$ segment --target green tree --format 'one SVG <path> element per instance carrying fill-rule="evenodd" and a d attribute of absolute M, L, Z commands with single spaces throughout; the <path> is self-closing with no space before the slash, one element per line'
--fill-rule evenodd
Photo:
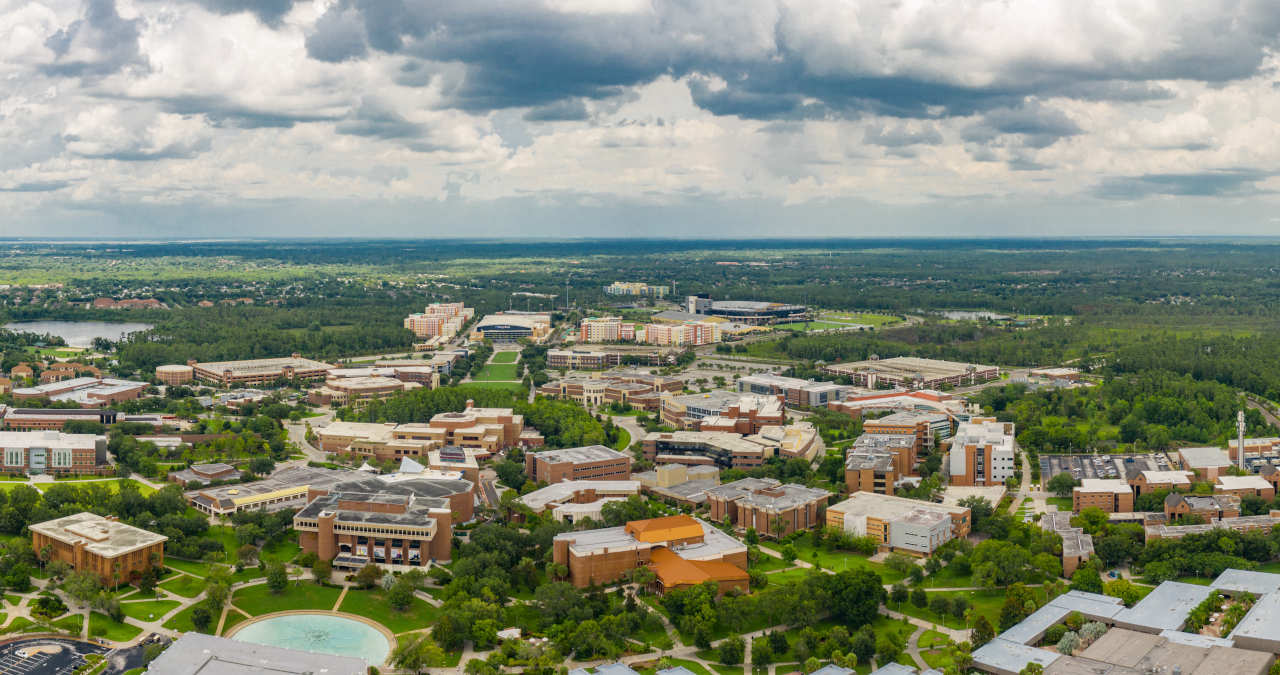
<path fill-rule="evenodd" d="M 985 615 L 979 614 L 973 624 L 973 629 L 971 633 L 971 642 L 976 647 L 984 645 L 992 640 L 995 636 L 995 632 L 993 627 Z"/>
<path fill-rule="evenodd" d="M 745 642 L 741 636 L 733 635 L 721 641 L 718 650 L 718 657 L 720 662 L 727 665 L 736 665 L 742 662 L 745 652 Z"/>
<path fill-rule="evenodd" d="M 315 579 L 316 583 L 323 585 L 328 583 L 331 579 L 332 573 L 332 563 L 328 560 L 317 558 L 311 566 L 311 570 Z"/>
<path fill-rule="evenodd" d="M 412 602 L 414 595 L 414 591 L 412 583 L 402 577 L 397 581 L 387 593 L 388 602 L 392 608 L 398 611 L 403 611 L 409 608 Z"/>
<path fill-rule="evenodd" d="M 1074 488 L 1081 484 L 1070 473 L 1065 472 L 1054 475 L 1048 482 L 1046 486 L 1048 490 L 1054 493 L 1059 497 L 1071 497 Z"/>
<path fill-rule="evenodd" d="M 828 607 L 834 617 L 850 627 L 856 628 L 870 623 L 877 615 L 881 604 L 885 601 L 887 594 L 883 587 L 882 579 L 875 573 L 869 570 L 846 570 L 829 577 L 827 584 L 828 598 Z"/>
<path fill-rule="evenodd" d="M 446 657 L 443 650 L 428 636 L 423 635 L 403 642 L 393 652 L 390 659 L 392 664 L 398 668 L 416 673 L 420 673 L 427 669 L 446 665 Z"/>
<path fill-rule="evenodd" d="M 283 564 L 277 562 L 269 565 L 267 569 L 266 578 L 266 585 L 271 592 L 278 594 L 284 591 L 288 583 L 288 576 L 285 568 Z"/>

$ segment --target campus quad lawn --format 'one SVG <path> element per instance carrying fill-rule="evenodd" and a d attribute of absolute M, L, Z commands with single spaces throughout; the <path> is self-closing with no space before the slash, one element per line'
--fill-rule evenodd
<path fill-rule="evenodd" d="M 523 383 L 514 381 L 510 382 L 494 381 L 471 381 L 473 382 L 461 383 L 455 386 L 462 389 L 471 388 L 502 389 L 523 393 L 527 393 L 528 389 Z"/>
<path fill-rule="evenodd" d="M 479 373 L 473 377 L 473 381 L 507 381 L 520 379 L 516 376 L 517 368 L 516 364 L 491 364 L 485 365 Z"/>
<path fill-rule="evenodd" d="M 383 590 L 357 590 L 353 589 L 348 592 L 338 610 L 361 616 L 382 624 L 394 633 L 401 633 L 426 628 L 435 622 L 439 613 L 437 609 L 415 596 L 409 608 L 402 612 L 391 607 Z"/>
<path fill-rule="evenodd" d="M 972 573 L 962 575 L 957 573 L 948 565 L 937 572 L 936 574 L 927 576 L 920 585 L 925 588 L 961 588 L 973 586 Z"/>
<path fill-rule="evenodd" d="M 100 636 L 112 641 L 123 642 L 133 639 L 141 632 L 140 628 L 128 624 L 116 622 L 106 615 L 98 612 L 91 612 L 90 616 L 89 631 L 90 636 Z"/>
<path fill-rule="evenodd" d="M 222 627 L 222 634 L 225 634 L 230 631 L 232 627 L 241 622 L 251 617 L 249 617 L 241 612 L 233 610 L 228 610 L 225 621 Z"/>
<path fill-rule="evenodd" d="M 280 540 L 274 541 L 264 547 L 260 553 L 260 558 L 265 561 L 270 562 L 288 562 L 292 560 L 301 552 L 301 548 L 297 542 L 297 535 L 295 531 L 288 537 Z"/>
<path fill-rule="evenodd" d="M 792 330 L 809 331 L 845 328 L 849 327 L 848 325 L 823 321 L 809 321 L 807 322 L 796 322 L 777 324 L 775 328 L 781 330 Z"/>
<path fill-rule="evenodd" d="M 756 571 L 767 572 L 785 569 L 792 566 L 780 559 L 767 554 L 761 554 L 761 561 L 749 563 L 749 570 Z"/>
<path fill-rule="evenodd" d="M 1069 497 L 1046 497 L 1046 503 L 1052 505 L 1056 505 L 1059 511 L 1071 511 L 1073 508 L 1073 500 Z"/>
<path fill-rule="evenodd" d="M 171 580 L 161 583 L 160 587 L 172 593 L 188 598 L 193 598 L 203 591 L 206 586 L 206 582 L 202 579 L 187 575 L 182 575 Z"/>
<path fill-rule="evenodd" d="M 312 609 L 321 610 L 332 610 L 341 592 L 341 588 L 321 586 L 311 581 L 291 582 L 280 595 L 272 593 L 265 583 L 240 589 L 232 595 L 232 605 L 253 616 L 279 611 Z"/>
<path fill-rule="evenodd" d="M 121 608 L 126 616 L 142 621 L 154 621 L 180 605 L 178 601 L 164 600 L 150 600 L 135 602 L 121 602 Z"/>
<path fill-rule="evenodd" d="M 165 566 L 186 573 L 201 577 L 207 576 L 212 566 L 210 563 L 200 562 L 173 558 L 166 556 L 164 562 Z"/>
<path fill-rule="evenodd" d="M 44 630 L 29 619 L 24 617 L 15 617 L 12 622 L 4 628 L 3 633 L 14 633 L 38 631 Z"/>
<path fill-rule="evenodd" d="M 903 580 L 903 575 L 890 569 L 883 564 L 871 562 L 867 557 L 851 552 L 835 550 L 815 549 L 812 544 L 811 535 L 807 534 L 792 542 L 799 559 L 811 563 L 815 562 L 814 552 L 818 553 L 817 560 L 824 569 L 840 572 L 849 569 L 868 569 L 879 574 L 884 582 L 890 584 Z M 775 542 L 763 542 L 761 545 L 780 552 L 783 546 Z"/>
<path fill-rule="evenodd" d="M 208 528 L 205 537 L 217 540 L 222 543 L 225 554 L 225 560 L 229 562 L 234 562 L 237 550 L 240 545 L 236 536 L 235 528 L 227 526 L 216 525 Z"/>
<path fill-rule="evenodd" d="M 76 613 L 53 622 L 52 625 L 66 631 L 75 636 L 81 636 L 83 632 L 84 617 L 82 613 Z"/>
<path fill-rule="evenodd" d="M 189 632 L 195 630 L 191 617 L 192 613 L 195 608 L 203 605 L 203 603 L 196 603 L 184 609 L 171 617 L 161 625 L 165 628 L 181 632 Z"/>
<path fill-rule="evenodd" d="M 508 364 L 515 363 L 519 352 L 509 351 L 500 351 L 493 354 L 490 362 L 496 364 Z"/>

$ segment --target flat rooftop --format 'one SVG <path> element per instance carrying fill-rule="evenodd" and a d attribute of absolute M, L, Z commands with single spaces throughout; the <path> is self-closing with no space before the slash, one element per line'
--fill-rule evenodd
<path fill-rule="evenodd" d="M 576 556 L 590 555 L 609 550 L 643 549 L 655 545 L 652 543 L 642 542 L 628 532 L 626 526 L 563 533 L 555 536 L 555 540 L 567 540 L 571 542 L 570 549 Z M 702 543 L 680 546 L 673 549 L 676 554 L 685 559 L 698 560 L 721 557 L 726 554 L 746 550 L 744 544 L 702 520 L 693 518 L 702 527 L 704 539 Z"/>
<path fill-rule="evenodd" d="M 1248 592 L 1259 596 L 1280 591 L 1280 574 L 1234 569 L 1226 569 L 1210 584 L 1211 588 L 1229 593 Z"/>
<path fill-rule="evenodd" d="M 348 437 L 364 440 L 385 442 L 392 439 L 392 434 L 396 427 L 393 425 L 377 423 L 366 423 L 342 421 L 334 421 L 326 426 L 316 430 L 317 436 Z"/>
<path fill-rule="evenodd" d="M 1222 467 L 1229 466 L 1231 463 L 1225 451 L 1216 447 L 1190 447 L 1178 449 L 1178 452 L 1185 466 L 1195 469 Z"/>
<path fill-rule="evenodd" d="M 654 441 L 662 448 L 667 448 L 671 445 L 691 447 L 710 447 L 740 454 L 758 453 L 763 452 L 763 446 L 745 439 L 741 435 L 726 432 L 676 431 L 674 432 L 652 432 L 645 435 L 644 441 Z"/>
<path fill-rule="evenodd" d="M 919 376 L 926 380 L 967 375 L 971 369 L 980 371 L 996 369 L 996 366 L 982 365 L 914 357 L 895 357 L 883 359 L 868 360 L 835 364 L 828 368 L 840 372 L 860 372 L 867 371 L 905 378 L 913 378 Z"/>
<path fill-rule="evenodd" d="M 601 498 L 622 495 L 639 494 L 641 483 L 636 480 L 604 481 L 577 480 L 557 483 L 530 492 L 520 497 L 520 501 L 536 512 L 540 512 L 552 503 L 562 503 L 573 498 L 576 493 L 589 490 L 596 492 Z"/>
<path fill-rule="evenodd" d="M 605 461 L 630 458 L 629 456 L 602 445 L 591 445 L 582 447 L 543 451 L 532 453 L 535 458 L 550 463 L 581 463 Z"/>
<path fill-rule="evenodd" d="M 1191 481 L 1191 472 L 1176 470 L 1142 470 L 1140 473 L 1148 483 L 1163 484 L 1167 483 L 1176 484 L 1189 485 Z"/>
<path fill-rule="evenodd" d="M 105 440 L 105 436 L 90 434 L 69 434 L 50 430 L 48 431 L 0 431 L 0 447 L 9 448 L 22 448 L 37 447 L 67 449 L 95 449 L 98 441 Z"/>
<path fill-rule="evenodd" d="M 1163 630 L 1179 630 L 1183 625 L 1189 612 L 1213 592 L 1211 587 L 1170 581 L 1164 581 L 1133 607 L 1122 611 L 1115 616 L 1116 626 L 1153 633 L 1157 633 Z"/>
<path fill-rule="evenodd" d="M 151 675 L 366 675 L 369 666 L 358 658 L 280 648 L 207 635 L 192 631 L 184 633 L 151 663 L 144 672 Z"/>
<path fill-rule="evenodd" d="M 970 510 L 966 507 L 938 504 L 889 495 L 885 495 L 867 492 L 858 492 L 852 494 L 848 499 L 828 507 L 827 511 L 835 511 L 848 516 L 868 516 L 883 520 L 892 520 L 906 515 L 917 510 L 935 511 L 952 515 L 960 515 Z"/>
<path fill-rule="evenodd" d="M 229 508 L 238 504 L 253 502 L 268 495 L 273 495 L 290 491 L 299 491 L 314 487 L 323 489 L 356 476 L 355 472 L 303 466 L 294 466 L 281 469 L 268 478 L 256 482 L 199 489 L 187 494 L 198 499 L 208 499 L 221 508 Z"/>
<path fill-rule="evenodd" d="M 880 418 L 865 420 L 863 424 L 880 425 L 913 425 L 923 421 L 931 423 L 949 421 L 949 417 L 946 413 L 924 410 L 918 410 L 913 409 L 895 412 Z"/>
<path fill-rule="evenodd" d="M 113 558 L 166 541 L 168 537 L 135 527 L 88 512 L 83 512 L 28 526 L 30 530 L 72 546 L 81 543 L 87 551 L 105 558 Z"/>
<path fill-rule="evenodd" d="M 1271 645 L 1280 645 L 1280 593 L 1270 592 L 1257 598 L 1253 606 L 1230 634 L 1231 639 L 1239 641 L 1255 641 L 1259 643 L 1265 642 Z M 1229 670 L 1225 670 L 1221 672 L 1235 672 Z"/>
<path fill-rule="evenodd" d="M 1273 485 L 1259 475 L 1252 474 L 1245 476 L 1240 476 L 1222 475 L 1217 477 L 1215 485 L 1215 489 L 1227 490 L 1269 490 L 1273 489 Z"/>
<path fill-rule="evenodd" d="M 706 490 L 708 495 L 755 506 L 768 510 L 785 510 L 806 504 L 815 500 L 828 498 L 833 494 L 823 489 L 811 488 L 796 484 L 782 484 L 775 479 L 761 478 L 746 478 Z"/>
<path fill-rule="evenodd" d="M 1086 478 L 1081 481 L 1081 485 L 1075 489 L 1085 493 L 1097 493 L 1132 494 L 1132 487 L 1123 479 L 1106 479 Z"/>
<path fill-rule="evenodd" d="M 250 360 L 196 363 L 196 368 L 220 375 L 226 371 L 231 371 L 233 376 L 255 375 L 280 371 L 287 367 L 302 371 L 321 370 L 328 370 L 334 367 L 329 364 L 309 359 L 298 357 L 280 357 Z"/>

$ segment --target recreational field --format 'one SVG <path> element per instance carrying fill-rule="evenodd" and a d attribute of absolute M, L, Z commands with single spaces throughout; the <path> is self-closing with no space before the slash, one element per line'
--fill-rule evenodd
<path fill-rule="evenodd" d="M 902 321 L 899 317 L 885 314 L 849 312 L 821 312 L 818 319 L 840 322 L 871 325 L 877 327 L 898 323 Z"/>
<path fill-rule="evenodd" d="M 778 324 L 775 327 L 780 330 L 801 331 L 810 331 L 840 329 L 850 327 L 846 324 L 836 323 L 824 321 L 808 321 L 804 322 L 794 322 Z"/>
<path fill-rule="evenodd" d="M 485 365 L 478 375 L 473 377 L 473 381 L 511 381 L 518 380 L 517 374 L 517 364 L 511 363 L 502 364 L 498 363 L 491 363 Z"/>
<path fill-rule="evenodd" d="M 518 352 L 512 351 L 500 351 L 494 353 L 489 363 L 498 364 L 508 364 L 515 363 L 518 356 Z"/>

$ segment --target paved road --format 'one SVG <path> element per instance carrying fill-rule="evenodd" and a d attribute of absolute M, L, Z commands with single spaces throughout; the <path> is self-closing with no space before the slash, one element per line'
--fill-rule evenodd
<path fill-rule="evenodd" d="M 1274 414 L 1265 406 L 1254 399 L 1253 397 L 1246 395 L 1246 399 L 1248 407 L 1259 411 L 1268 422 L 1280 429 L 1280 417 Z"/>
<path fill-rule="evenodd" d="M 306 429 L 308 422 L 315 429 L 328 424 L 334 417 L 334 410 L 324 410 L 320 417 L 306 418 L 298 423 L 286 423 L 285 427 L 287 431 L 289 440 L 299 448 L 309 461 L 326 461 L 326 453 L 314 448 L 306 439 Z"/>
<path fill-rule="evenodd" d="M 642 441 L 646 434 L 645 430 L 635 422 L 635 417 L 623 415 L 611 415 L 610 417 L 615 425 L 627 431 L 630 436 L 630 443 L 633 444 Z"/>
<path fill-rule="evenodd" d="M 1010 383 L 1011 380 L 1016 377 L 1026 377 L 1030 369 L 1025 368 L 1005 371 L 1009 375 L 1009 379 L 1000 378 L 972 386 L 959 388 L 949 392 L 955 395 L 962 396 L 976 393 L 988 388 L 1003 386 Z"/>

